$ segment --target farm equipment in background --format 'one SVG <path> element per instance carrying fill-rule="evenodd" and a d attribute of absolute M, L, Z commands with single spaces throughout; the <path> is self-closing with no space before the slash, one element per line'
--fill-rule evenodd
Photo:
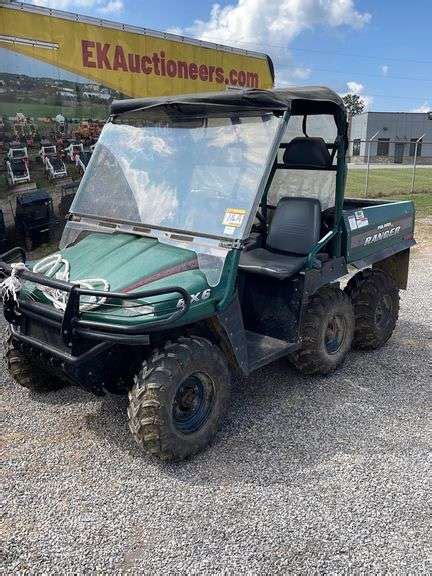
<path fill-rule="evenodd" d="M 65 220 L 70 211 L 71 204 L 74 198 L 79 185 L 79 181 L 72 181 L 61 186 L 61 197 L 59 207 L 59 215 L 62 220 Z"/>
<path fill-rule="evenodd" d="M 30 175 L 28 165 L 28 155 L 27 148 L 18 143 L 12 143 L 9 149 L 6 158 L 6 176 L 8 184 L 11 187 L 20 184 L 30 182 Z"/>
<path fill-rule="evenodd" d="M 88 149 L 84 151 L 76 157 L 76 165 L 78 168 L 81 175 L 85 175 L 84 174 L 89 162 L 92 155 L 93 150 Z"/>
<path fill-rule="evenodd" d="M 3 248 L 5 244 L 7 239 L 6 236 L 6 228 L 3 210 L 0 209 L 0 248 L 4 249 Z"/>
<path fill-rule="evenodd" d="M 78 127 L 73 131 L 73 135 L 75 139 L 80 140 L 86 141 L 91 139 L 95 141 L 97 140 L 103 127 L 104 122 L 96 120 L 89 120 L 85 121 L 81 121 Z"/>
<path fill-rule="evenodd" d="M 64 152 L 66 156 L 66 159 L 70 162 L 77 163 L 77 157 L 79 157 L 79 155 L 84 153 L 84 147 L 82 143 L 77 141 L 70 141 L 69 145 L 64 149 Z"/>
<path fill-rule="evenodd" d="M 39 152 L 39 157 L 44 165 L 48 180 L 52 180 L 67 177 L 67 170 L 65 165 L 63 161 L 58 154 L 56 146 L 52 144 L 48 141 L 41 141 L 41 148 Z"/>
<path fill-rule="evenodd" d="M 3 150 L 5 145 L 6 137 L 6 130 L 4 120 L 2 116 L 0 116 L 0 150 Z"/>
<path fill-rule="evenodd" d="M 27 146 L 33 146 L 35 137 L 37 131 L 33 119 L 27 117 L 22 113 L 18 112 L 13 120 L 13 132 L 15 139 L 21 142 L 25 142 Z"/>
<path fill-rule="evenodd" d="M 16 203 L 15 222 L 17 233 L 21 235 L 24 241 L 25 247 L 28 251 L 32 250 L 34 246 L 50 241 L 56 222 L 54 214 L 52 198 L 48 192 L 41 189 L 25 193 L 17 196 Z"/>

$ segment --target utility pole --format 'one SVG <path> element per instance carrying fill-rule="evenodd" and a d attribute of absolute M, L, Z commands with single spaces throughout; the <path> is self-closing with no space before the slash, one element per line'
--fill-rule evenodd
<path fill-rule="evenodd" d="M 367 164 L 366 178 L 365 181 L 365 197 L 367 197 L 368 193 L 368 183 L 369 179 L 370 163 L 370 151 L 371 143 L 374 139 L 381 131 L 383 129 L 379 129 L 370 139 L 368 142 Z"/>
<path fill-rule="evenodd" d="M 424 133 L 415 143 L 415 150 L 413 168 L 412 178 L 411 187 L 411 194 L 413 193 L 414 189 L 415 180 L 416 166 L 417 160 L 418 146 L 419 142 L 421 142 L 425 135 Z"/>

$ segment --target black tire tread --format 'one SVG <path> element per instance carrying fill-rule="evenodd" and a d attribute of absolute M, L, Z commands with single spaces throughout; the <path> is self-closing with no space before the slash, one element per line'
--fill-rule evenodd
<path fill-rule="evenodd" d="M 400 299 L 399 296 L 399 291 L 392 277 L 382 270 L 377 268 L 373 269 L 366 269 L 359 272 L 350 279 L 345 289 L 353 304 L 355 317 L 355 327 L 353 343 L 354 348 L 366 350 L 376 349 L 383 345 L 391 336 L 398 320 Z M 392 296 L 393 302 L 393 314 L 392 321 L 385 334 L 380 334 L 376 328 L 374 320 L 375 310 L 373 303 L 377 301 L 377 298 L 383 291 L 388 293 Z"/>
<path fill-rule="evenodd" d="M 217 364 L 221 372 L 221 378 L 229 383 L 228 371 L 222 353 L 219 348 L 206 339 L 196 336 L 183 337 L 173 342 L 169 341 L 160 349 L 154 349 L 149 357 L 143 362 L 141 371 L 135 378 L 134 385 L 129 394 L 128 418 L 130 430 L 137 444 L 147 452 L 163 460 L 182 460 L 197 453 L 205 447 L 202 441 L 184 446 L 179 441 L 174 447 L 172 434 L 167 421 L 168 417 L 166 410 L 166 395 L 168 387 L 175 384 L 179 374 L 192 362 L 198 358 L 207 357 L 210 362 Z M 218 421 L 214 420 L 207 432 L 206 445 L 210 444 L 218 428 Z M 224 400 L 225 408 L 228 401 L 228 396 Z"/>
<path fill-rule="evenodd" d="M 16 349 L 10 328 L 6 328 L 3 335 L 3 341 L 4 357 L 9 373 L 16 383 L 23 387 L 35 392 L 46 392 L 62 388 L 65 384 L 59 379 L 46 373 L 36 365 L 32 364 L 28 358 Z"/>
<path fill-rule="evenodd" d="M 318 374 L 326 375 L 334 371 L 341 363 L 335 364 L 323 361 L 323 358 L 316 352 L 319 345 L 319 331 L 316 329 L 324 317 L 328 309 L 335 304 L 339 306 L 347 308 L 347 315 L 351 306 L 349 298 L 344 292 L 335 286 L 328 285 L 323 287 L 310 298 L 303 321 L 301 331 L 301 337 L 302 347 L 294 353 L 290 355 L 290 360 L 296 369 L 305 374 L 311 375 Z M 354 324 L 354 317 L 350 315 Z"/>

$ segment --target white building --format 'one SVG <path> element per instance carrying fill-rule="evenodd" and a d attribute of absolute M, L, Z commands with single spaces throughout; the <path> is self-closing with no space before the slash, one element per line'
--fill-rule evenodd
<path fill-rule="evenodd" d="M 375 163 L 402 163 L 411 164 L 415 155 L 416 141 L 419 141 L 417 145 L 417 164 L 432 164 L 432 111 L 424 113 L 396 112 L 365 112 L 352 117 L 350 130 L 349 161 L 356 163 L 363 163 L 367 161 L 368 147 L 370 145 L 370 162 Z M 372 142 L 368 143 L 373 136 Z"/>

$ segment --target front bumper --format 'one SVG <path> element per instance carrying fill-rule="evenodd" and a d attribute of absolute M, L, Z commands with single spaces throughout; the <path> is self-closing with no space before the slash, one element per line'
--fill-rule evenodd
<path fill-rule="evenodd" d="M 43 353 L 48 353 L 62 362 L 71 365 L 79 365 L 103 353 L 116 344 L 141 346 L 150 344 L 150 333 L 162 330 L 176 322 L 189 311 L 190 297 L 187 291 L 180 287 L 175 286 L 127 293 L 93 290 L 79 287 L 79 283 L 72 284 L 26 270 L 18 272 L 20 279 L 67 293 L 67 304 L 64 312 L 57 310 L 51 305 L 21 300 L 15 301 L 11 295 L 6 295 L 3 300 L 4 316 L 11 326 L 14 339 Z M 127 326 L 85 319 L 80 309 L 80 296 L 92 296 L 115 301 L 135 301 L 167 294 L 178 294 L 184 301 L 182 308 L 134 326 Z M 0 276 L 5 277 L 10 276 L 13 267 L 5 261 L 19 256 L 25 262 L 25 252 L 20 248 L 16 248 L 0 256 Z"/>

